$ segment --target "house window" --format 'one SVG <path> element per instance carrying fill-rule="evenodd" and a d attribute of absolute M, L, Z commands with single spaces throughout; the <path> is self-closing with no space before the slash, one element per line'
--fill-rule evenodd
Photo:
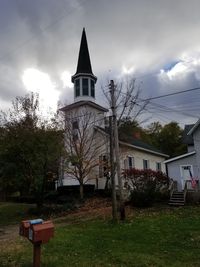
<path fill-rule="evenodd" d="M 161 171 L 162 170 L 161 167 L 161 162 L 156 162 L 156 171 Z"/>
<path fill-rule="evenodd" d="M 134 157 L 128 156 L 128 167 L 129 169 L 134 168 Z"/>
<path fill-rule="evenodd" d="M 126 156 L 128 157 L 124 160 L 124 168 L 127 169 L 131 169 L 135 167 L 135 164 L 134 157 L 130 156 Z"/>
<path fill-rule="evenodd" d="M 94 81 L 92 80 L 90 80 L 91 90 L 91 96 L 94 97 L 95 97 L 94 83 Z"/>
<path fill-rule="evenodd" d="M 75 81 L 75 95 L 76 97 L 80 96 L 80 80 L 78 79 L 76 80 Z"/>
<path fill-rule="evenodd" d="M 87 78 L 83 78 L 82 81 L 83 96 L 88 96 L 89 95 L 88 80 Z"/>
<path fill-rule="evenodd" d="M 144 170 L 149 169 L 149 160 L 143 159 L 143 168 Z"/>
<path fill-rule="evenodd" d="M 183 169 L 186 170 L 190 170 L 191 168 L 191 166 L 183 166 Z"/>

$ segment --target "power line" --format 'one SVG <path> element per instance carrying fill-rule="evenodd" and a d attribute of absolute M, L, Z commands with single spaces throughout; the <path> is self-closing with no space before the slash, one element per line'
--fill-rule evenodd
<path fill-rule="evenodd" d="M 195 116 L 189 113 L 184 112 L 180 111 L 179 110 L 164 106 L 164 105 L 159 104 L 150 102 L 150 104 L 154 106 L 155 107 L 160 108 L 161 112 L 162 110 L 164 111 L 163 112 L 175 112 L 185 116 L 187 116 L 195 118 L 200 118 L 197 116 Z M 164 110 L 163 109 L 164 109 L 166 110 Z"/>
<path fill-rule="evenodd" d="M 147 101 L 157 99 L 166 97 L 175 95 L 184 93 L 193 91 L 198 90 L 200 90 L 200 87 L 195 87 L 197 88 L 192 88 L 180 91 L 178 91 L 176 92 L 163 95 L 152 97 L 144 99 L 139 100 L 141 101 Z"/>
<path fill-rule="evenodd" d="M 169 107 L 166 107 L 166 106 L 154 103 L 151 102 L 151 100 L 159 99 L 162 98 L 171 96 L 180 94 L 189 92 L 197 90 L 200 90 L 200 87 L 194 87 L 196 88 L 185 89 L 187 90 L 178 91 L 176 92 L 163 95 L 157 96 L 152 97 L 143 99 L 141 98 L 137 99 L 141 102 L 149 101 L 151 105 L 158 106 L 156 107 L 162 109 L 164 108 L 163 112 L 167 112 L 165 111 L 172 112 L 176 112 L 181 114 L 187 116 L 195 118 L 198 118 L 198 116 L 195 116 L 191 114 L 187 113 L 183 111 L 177 110 L 175 107 L 174 109 Z M 123 92 L 122 92 L 121 93 L 125 95 L 127 94 Z"/>
<path fill-rule="evenodd" d="M 162 98 L 175 95 L 189 92 L 191 91 L 200 90 L 200 87 L 194 87 L 196 88 L 192 88 L 179 91 L 172 93 L 165 94 L 163 95 L 155 96 L 143 99 L 140 98 L 141 103 L 142 102 L 146 101 L 151 100 Z M 128 94 L 125 92 L 120 92 L 121 94 L 126 95 Z M 118 91 L 119 93 L 119 90 L 115 90 Z"/>

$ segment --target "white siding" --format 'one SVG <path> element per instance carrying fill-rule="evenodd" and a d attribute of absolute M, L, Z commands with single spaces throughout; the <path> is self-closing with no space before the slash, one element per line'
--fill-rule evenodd
<path fill-rule="evenodd" d="M 124 170 L 124 159 L 128 156 L 130 156 L 134 157 L 135 168 L 139 169 L 143 169 L 143 159 L 148 160 L 149 162 L 149 168 L 156 171 L 156 163 L 159 162 L 161 163 L 161 168 L 162 172 L 166 172 L 165 164 L 163 163 L 165 159 L 163 156 L 155 155 L 151 153 L 145 152 L 129 147 L 125 146 L 121 146 L 120 148 L 121 156 L 121 165 Z"/>
<path fill-rule="evenodd" d="M 198 167 L 196 163 L 196 156 L 195 154 L 187 157 L 183 158 L 167 163 L 168 175 L 171 178 L 176 181 L 177 181 L 178 191 L 182 190 L 182 183 L 183 185 L 181 174 L 181 166 L 184 165 L 191 165 L 193 169 L 193 173 L 194 177 L 198 177 Z"/>
<path fill-rule="evenodd" d="M 166 159 L 162 156 L 156 155 L 150 152 L 141 151 L 135 148 L 126 146 L 120 144 L 120 159 L 121 169 L 124 170 L 124 160 L 129 156 L 134 158 L 134 167 L 138 169 L 143 169 L 143 160 L 149 160 L 149 168 L 156 170 L 156 163 L 160 161 L 162 171 L 165 172 L 165 166 L 162 162 Z M 91 119 L 91 130 L 93 130 L 93 125 L 99 126 L 104 128 L 104 112 L 89 106 L 82 106 L 66 112 L 66 117 L 72 118 L 78 118 L 82 116 L 86 113 L 92 114 Z M 102 133 L 96 132 L 95 140 L 96 144 L 102 144 L 101 149 L 97 152 L 95 156 L 98 162 L 100 155 L 109 155 L 109 148 L 110 150 L 109 141 L 109 137 Z M 96 166 L 91 172 L 88 176 L 88 184 L 95 184 L 96 187 L 100 189 L 104 189 L 106 180 L 105 178 L 99 178 L 99 166 Z M 65 172 L 63 181 L 63 185 L 74 185 L 78 184 L 78 181 L 74 179 L 70 179 L 69 174 L 68 176 Z M 116 179 L 116 185 L 119 183 Z"/>
<path fill-rule="evenodd" d="M 200 127 L 198 127 L 194 133 L 193 135 L 194 141 L 194 145 L 196 153 L 196 157 L 197 171 L 197 176 L 200 177 Z"/>

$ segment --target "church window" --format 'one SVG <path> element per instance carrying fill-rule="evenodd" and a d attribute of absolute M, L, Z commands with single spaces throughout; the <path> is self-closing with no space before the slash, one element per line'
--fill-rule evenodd
<path fill-rule="evenodd" d="M 78 139 L 78 130 L 79 126 L 78 125 L 78 121 L 76 120 L 75 119 L 72 123 L 72 129 L 73 141 L 77 141 Z"/>
<path fill-rule="evenodd" d="M 72 122 L 72 126 L 73 130 L 78 129 L 78 122 L 79 121 L 75 120 Z"/>
<path fill-rule="evenodd" d="M 108 177 L 109 175 L 109 169 L 108 160 L 108 156 L 106 155 L 102 155 L 100 156 L 99 157 L 99 177 Z"/>
<path fill-rule="evenodd" d="M 90 83 L 91 87 L 91 96 L 94 97 L 95 97 L 94 83 L 94 81 L 92 80 L 90 80 L 91 84 Z"/>
<path fill-rule="evenodd" d="M 78 78 L 75 82 L 75 95 L 76 97 L 80 96 L 80 81 Z"/>
<path fill-rule="evenodd" d="M 83 78 L 82 81 L 83 96 L 88 96 L 89 95 L 88 80 L 87 78 Z"/>

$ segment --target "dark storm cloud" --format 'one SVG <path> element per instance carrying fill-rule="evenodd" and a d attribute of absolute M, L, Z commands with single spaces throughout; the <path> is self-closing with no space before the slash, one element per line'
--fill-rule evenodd
<path fill-rule="evenodd" d="M 199 14 L 200 2 L 196 0 L 189 1 L 185 0 L 142 0 L 138 1 L 128 0 L 124 1 L 118 0 L 107 1 L 87 0 L 34 0 L 1 0 L 0 5 L 0 33 L 1 37 L 0 52 L 0 99 L 9 100 L 20 94 L 24 94 L 25 90 L 21 81 L 22 72 L 26 69 L 32 67 L 49 74 L 57 89 L 60 90 L 62 99 L 73 99 L 72 90 L 64 89 L 60 76 L 63 71 L 75 72 L 82 28 L 86 27 L 88 41 L 93 70 L 99 78 L 98 89 L 108 78 L 115 78 L 121 76 L 123 69 L 133 69 L 132 75 L 136 76 L 141 86 L 143 97 L 152 96 L 168 92 L 180 90 L 198 85 L 199 81 L 197 75 L 200 64 L 192 65 L 193 71 L 185 75 L 181 79 L 177 76 L 172 79 L 160 79 L 158 73 L 168 65 L 183 60 L 185 56 L 193 56 L 192 60 L 200 58 L 200 40 L 199 31 L 200 25 Z M 184 103 L 186 96 L 182 95 L 171 100 L 173 106 L 182 100 Z"/>
<path fill-rule="evenodd" d="M 1 96 L 1 100 L 6 101 L 4 102 L 9 101 L 13 98 L 13 93 L 16 97 L 18 95 L 25 94 L 26 91 L 25 90 L 16 72 L 17 71 L 13 69 L 9 66 L 4 65 L 2 66 L 1 64 L 0 69 L 0 82 L 1 86 L 0 88 Z"/>

